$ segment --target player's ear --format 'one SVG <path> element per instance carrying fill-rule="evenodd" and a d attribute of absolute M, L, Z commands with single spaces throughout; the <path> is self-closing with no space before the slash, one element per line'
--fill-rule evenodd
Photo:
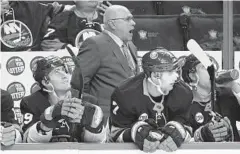
<path fill-rule="evenodd" d="M 161 77 L 161 73 L 157 72 L 151 72 L 151 78 L 153 82 L 158 83 L 158 81 Z"/>
<path fill-rule="evenodd" d="M 191 82 L 196 82 L 197 80 L 197 78 L 196 73 L 189 73 L 189 78 L 193 81 Z"/>
<path fill-rule="evenodd" d="M 41 82 L 43 86 L 48 87 L 49 85 L 49 78 L 48 80 L 45 76 Z"/>

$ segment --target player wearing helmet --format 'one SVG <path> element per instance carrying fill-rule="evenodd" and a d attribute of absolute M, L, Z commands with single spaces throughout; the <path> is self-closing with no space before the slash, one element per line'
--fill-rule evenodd
<path fill-rule="evenodd" d="M 142 150 L 146 152 L 152 152 L 157 149 L 161 149 L 167 151 L 173 151 L 180 147 L 182 143 L 190 140 L 191 128 L 187 127 L 186 115 L 185 114 L 192 101 L 192 93 L 188 86 L 179 79 L 181 67 L 184 63 L 184 59 L 178 59 L 172 54 L 164 48 L 157 48 L 145 54 L 142 59 L 142 65 L 144 72 L 136 76 L 125 81 L 117 87 L 112 95 L 111 100 L 110 132 L 113 141 L 118 142 L 134 142 Z"/>
<path fill-rule="evenodd" d="M 39 84 L 42 89 L 28 96 L 23 98 L 20 104 L 21 110 L 24 116 L 23 126 L 24 136 L 24 142 L 34 143 L 39 142 L 43 143 L 50 142 L 71 142 L 75 141 L 82 142 L 104 142 L 106 138 L 105 129 L 103 125 L 103 114 L 101 108 L 91 103 L 97 103 L 92 96 L 83 95 L 82 100 L 73 97 L 72 95 L 70 83 L 71 76 L 65 63 L 57 56 L 49 56 L 36 62 L 36 64 L 33 70 L 33 77 Z M 92 100 L 89 104 L 86 100 Z"/>
<path fill-rule="evenodd" d="M 231 141 L 236 140 L 234 141 L 239 141 L 239 135 L 237 131 L 236 124 L 236 120 L 240 120 L 239 111 L 240 111 L 240 107 L 236 98 L 231 90 L 227 88 L 223 87 L 218 87 L 215 89 L 216 99 L 214 106 L 215 106 L 217 112 L 223 116 L 221 116 L 216 113 L 212 111 L 211 94 L 211 90 L 210 77 L 207 70 L 194 55 L 191 54 L 185 58 L 186 62 L 182 68 L 182 77 L 185 82 L 189 84 L 190 87 L 192 87 L 193 96 L 194 96 L 192 104 L 189 111 L 189 121 L 193 129 L 194 135 L 194 140 L 200 142 L 212 142 Z M 218 117 L 217 119 L 214 117 Z"/>

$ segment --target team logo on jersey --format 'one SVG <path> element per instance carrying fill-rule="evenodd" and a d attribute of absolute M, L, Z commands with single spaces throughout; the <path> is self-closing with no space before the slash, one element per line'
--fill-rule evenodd
<path fill-rule="evenodd" d="M 22 22 L 18 20 L 8 20 L 2 24 L 0 28 L 1 30 L 1 36 L 0 38 L 2 43 L 6 46 L 10 48 L 23 47 L 32 46 L 33 40 L 32 34 L 29 28 Z"/>
<path fill-rule="evenodd" d="M 22 83 L 18 82 L 12 82 L 14 83 L 10 83 L 7 88 L 7 91 L 11 94 L 13 101 L 18 101 L 22 99 L 25 95 L 25 88 Z"/>
<path fill-rule="evenodd" d="M 141 30 L 139 31 L 138 32 L 139 36 L 141 40 L 143 40 L 147 39 L 147 31 Z"/>
<path fill-rule="evenodd" d="M 93 37 L 91 36 L 95 36 L 99 34 L 100 34 L 100 32 L 96 30 L 92 29 L 85 29 L 81 31 L 77 34 L 77 35 L 75 39 L 75 46 L 78 48 L 80 48 L 81 44 L 82 44 L 82 42 L 88 38 Z"/>
<path fill-rule="evenodd" d="M 212 107 L 211 102 L 210 102 L 206 104 L 204 111 L 212 111 Z"/>
<path fill-rule="evenodd" d="M 21 74 L 25 69 L 25 64 L 22 58 L 21 58 L 17 56 L 14 56 L 12 57 L 7 61 L 6 66 L 8 72 L 12 75 L 16 76 Z"/>
<path fill-rule="evenodd" d="M 39 60 L 43 59 L 44 57 L 41 56 L 37 56 L 33 58 L 30 63 L 30 67 L 31 71 L 37 70 L 36 69 L 36 62 Z"/>
<path fill-rule="evenodd" d="M 144 113 L 140 115 L 138 119 L 139 121 L 143 121 L 147 119 L 148 119 L 148 114 Z"/>
<path fill-rule="evenodd" d="M 68 132 L 69 132 L 70 128 L 66 120 L 65 119 L 61 119 L 59 120 L 58 121 L 59 125 L 60 123 L 60 128 L 67 128 Z"/>
<path fill-rule="evenodd" d="M 201 124 L 202 122 L 203 124 L 204 118 L 204 117 L 202 113 L 200 112 L 199 112 L 195 114 L 195 118 L 196 122 Z"/>
<path fill-rule="evenodd" d="M 75 67 L 75 66 L 74 62 L 72 58 L 68 56 L 65 56 L 61 58 L 64 62 L 65 63 L 66 63 L 69 69 L 70 73 L 72 73 Z"/>
<path fill-rule="evenodd" d="M 152 51 L 154 52 L 151 52 L 150 57 L 152 59 L 157 59 L 158 57 L 158 53 L 156 51 Z"/>
<path fill-rule="evenodd" d="M 41 89 L 38 83 L 36 82 L 31 86 L 30 91 L 31 94 Z"/>

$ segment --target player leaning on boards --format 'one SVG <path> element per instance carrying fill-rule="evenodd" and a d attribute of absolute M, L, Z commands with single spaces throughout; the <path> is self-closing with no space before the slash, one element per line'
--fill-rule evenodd
<path fill-rule="evenodd" d="M 13 109 L 14 103 L 10 94 L 6 91 L 2 89 L 1 90 L 1 102 L 0 100 L 1 106 L 1 118 L 0 135 L 0 139 L 1 145 L 6 146 L 10 146 L 15 144 L 16 143 L 21 143 L 22 141 L 22 131 L 20 127 L 14 117 L 14 114 Z"/>
<path fill-rule="evenodd" d="M 176 59 L 175 56 L 165 49 L 163 48 L 157 48 L 145 54 L 142 59 L 142 65 L 144 72 L 134 77 L 127 80 L 117 87 L 112 95 L 111 104 L 110 129 L 112 140 L 116 142 L 133 142 L 142 150 L 146 152 L 153 152 L 158 149 L 161 149 L 167 151 L 174 151 L 184 143 L 190 141 L 191 128 L 187 126 L 187 119 L 186 115 L 188 107 L 190 106 L 193 98 L 190 88 L 183 82 L 179 79 L 179 73 L 184 62 L 184 59 Z"/>
<path fill-rule="evenodd" d="M 86 99 L 90 100 L 92 97 L 83 96 L 82 100 L 72 97 L 73 93 L 69 90 L 71 89 L 70 82 L 71 76 L 68 70 L 68 68 L 60 58 L 56 56 L 49 56 L 36 62 L 36 66 L 33 72 L 34 79 L 40 84 L 41 90 L 34 93 L 29 96 L 23 98 L 20 105 L 21 110 L 24 116 L 23 126 L 24 136 L 24 142 L 32 143 L 61 142 L 105 142 L 106 136 L 105 129 L 103 125 L 103 114 L 101 108 L 97 106 L 83 100 Z"/>
<path fill-rule="evenodd" d="M 211 142 L 234 141 L 240 141 L 239 135 L 236 126 L 236 121 L 240 119 L 239 113 L 240 111 L 240 107 L 238 103 L 237 94 L 234 94 L 230 88 L 222 87 L 217 87 L 215 90 L 216 97 L 214 105 L 217 111 L 212 112 L 211 92 L 211 86 L 209 73 L 202 63 L 192 54 L 185 58 L 186 62 L 182 68 L 182 77 L 185 82 L 189 84 L 192 88 L 193 96 L 194 96 L 193 101 L 191 107 L 189 111 L 189 121 L 194 132 L 194 140 L 198 142 Z M 220 113 L 222 115 L 218 115 L 216 112 Z"/>

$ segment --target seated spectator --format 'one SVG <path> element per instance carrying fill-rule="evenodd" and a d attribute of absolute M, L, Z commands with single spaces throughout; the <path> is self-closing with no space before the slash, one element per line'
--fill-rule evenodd
<path fill-rule="evenodd" d="M 198 142 L 213 142 L 236 141 L 240 141 L 239 135 L 236 126 L 236 121 L 240 121 L 239 111 L 240 113 L 240 107 L 238 101 L 239 96 L 237 97 L 240 93 L 240 87 L 238 87 L 238 91 L 234 94 L 230 88 L 222 87 L 218 86 L 215 90 L 216 100 L 214 104 L 215 108 L 213 112 L 211 98 L 211 87 L 210 76 L 207 70 L 204 66 L 193 54 L 186 57 L 186 62 L 182 69 L 182 76 L 183 80 L 191 86 L 194 98 L 191 107 L 189 111 L 189 121 L 194 132 L 194 140 Z M 237 91 L 237 87 L 232 89 Z"/>
<path fill-rule="evenodd" d="M 6 91 L 1 89 L 1 120 L 0 137 L 1 145 L 5 146 L 9 146 L 14 144 L 16 143 L 20 143 L 22 142 L 22 138 L 21 134 L 22 132 L 20 127 L 17 123 L 17 122 L 14 118 L 13 105 L 14 103 L 10 94 Z"/>
<path fill-rule="evenodd" d="M 70 80 L 70 76 L 68 68 L 60 58 L 55 56 L 49 56 L 36 62 L 36 65 L 33 74 L 35 80 L 39 83 L 41 90 L 34 93 L 29 96 L 23 98 L 20 104 L 21 111 L 24 116 L 23 123 L 24 138 L 23 141 L 30 143 L 64 142 L 96 142 L 100 143 L 105 142 L 106 136 L 103 119 L 103 114 L 101 108 L 97 106 L 92 102 L 88 103 L 86 100 L 91 101 L 97 100 L 92 97 L 84 95 L 82 99 L 73 98 L 75 94 L 71 91 Z"/>
<path fill-rule="evenodd" d="M 36 1 L 11 1 L 5 0 L 1 2 L 1 26 L 2 30 L 1 39 L 1 51 L 40 51 L 40 43 L 47 29 L 47 26 L 49 22 L 51 17 L 65 9 L 64 6 L 60 5 L 56 2 L 48 5 L 40 3 Z"/>
<path fill-rule="evenodd" d="M 190 141 L 191 137 L 191 128 L 188 127 L 187 116 L 186 112 L 192 101 L 192 94 L 190 88 L 183 82 L 179 78 L 179 72 L 184 62 L 184 59 L 176 59 L 170 52 L 163 48 L 157 48 L 145 54 L 142 59 L 142 64 L 144 72 L 123 82 L 121 85 L 117 86 L 112 95 L 110 114 L 110 130 L 111 136 L 114 142 L 133 142 L 142 150 L 146 152 L 153 152 L 158 149 L 166 151 L 176 151 L 182 144 L 182 143 Z"/>
<path fill-rule="evenodd" d="M 70 11 L 62 12 L 63 13 L 57 15 L 52 21 L 48 28 L 48 31 L 46 35 L 45 35 L 41 45 L 44 51 L 55 51 L 60 49 L 64 49 L 66 44 L 70 44 L 73 46 L 78 47 L 81 45 L 82 41 L 91 36 L 93 36 L 99 34 L 102 30 L 101 24 L 102 22 L 102 18 L 99 14 L 98 9 L 101 3 L 98 1 L 94 1 L 91 0 L 87 1 L 74 1 L 75 3 L 75 7 L 74 9 Z M 100 6 L 104 6 L 106 5 L 102 5 Z M 102 10 L 104 10 L 103 7 Z"/>

